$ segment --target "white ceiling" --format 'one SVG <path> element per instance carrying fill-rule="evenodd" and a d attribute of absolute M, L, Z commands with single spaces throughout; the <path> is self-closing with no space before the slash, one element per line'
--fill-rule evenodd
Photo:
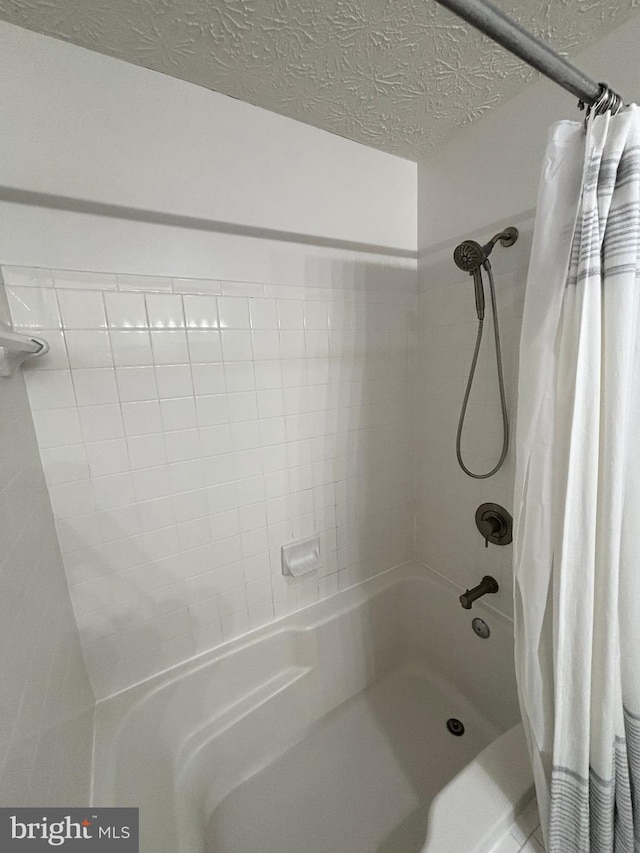
<path fill-rule="evenodd" d="M 434 147 L 453 130 L 477 118 L 521 90 L 535 73 L 431 0 L 0 0 L 0 18 L 206 87 L 411 160 Z M 501 0 L 501 8 L 560 52 L 571 55 L 638 13 L 637 0 Z"/>

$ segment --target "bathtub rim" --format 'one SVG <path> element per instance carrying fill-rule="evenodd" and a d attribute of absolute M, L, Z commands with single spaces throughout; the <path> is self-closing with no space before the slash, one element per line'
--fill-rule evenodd
<path fill-rule="evenodd" d="M 90 802 L 95 803 L 97 769 L 101 742 L 110 735 L 117 740 L 117 732 L 137 709 L 163 690 L 171 687 L 181 680 L 233 655 L 271 638 L 293 633 L 308 634 L 324 624 L 361 606 L 392 587 L 411 580 L 434 585 L 443 593 L 458 598 L 461 588 L 449 579 L 416 560 L 410 560 L 339 591 L 328 597 L 308 605 L 178 663 L 97 701 L 95 711 L 92 756 Z M 483 612 L 513 632 L 513 619 L 483 600 L 475 603 L 478 613 Z"/>

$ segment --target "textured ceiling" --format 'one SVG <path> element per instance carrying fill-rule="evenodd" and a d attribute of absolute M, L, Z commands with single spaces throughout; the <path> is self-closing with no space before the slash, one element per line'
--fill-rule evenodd
<path fill-rule="evenodd" d="M 532 71 L 431 0 L 0 0 L 0 18 L 206 87 L 412 160 L 433 147 L 456 128 L 468 123 L 520 91 L 534 75 Z M 559 51 L 571 55 L 638 12 L 638 0 L 502 0 L 500 7 Z"/>

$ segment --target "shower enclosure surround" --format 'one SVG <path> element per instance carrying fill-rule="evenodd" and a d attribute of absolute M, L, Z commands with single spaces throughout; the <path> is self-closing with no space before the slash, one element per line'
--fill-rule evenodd
<path fill-rule="evenodd" d="M 481 603 L 477 610 L 492 626 L 488 642 L 473 634 L 470 615 L 458 606 L 455 586 L 419 565 L 408 563 L 314 605 L 104 701 L 97 706 L 93 800 L 96 805 L 133 805 L 140 806 L 142 853 L 244 853 L 254 849 L 267 853 L 325 853 L 329 851 L 423 851 L 430 853 L 485 853 L 511 827 L 519 805 L 532 795 L 532 779 L 518 718 L 510 621 Z M 461 719 L 466 729 L 463 737 L 448 735 L 445 723 L 450 716 Z"/>
<path fill-rule="evenodd" d="M 409 559 L 412 541 L 411 360 L 415 306 L 415 271 L 412 262 L 368 255 L 353 261 L 354 276 L 332 273 L 330 287 L 315 287 L 9 267 L 2 268 L 14 325 L 17 330 L 37 330 L 52 346 L 49 354 L 24 372 L 70 591 L 92 685 L 100 698 Z M 280 575 L 280 546 L 289 540 L 320 533 L 323 568 L 309 578 L 295 580 Z"/>
<path fill-rule="evenodd" d="M 454 246 L 463 239 L 472 238 L 482 243 L 512 220 L 486 224 L 481 230 L 461 235 L 439 248 L 421 251 L 418 275 L 418 328 L 416 350 L 416 434 L 421 438 L 416 443 L 416 558 L 464 589 L 475 586 L 485 574 L 495 577 L 501 587 L 490 603 L 507 615 L 512 615 L 512 546 L 486 545 L 475 524 L 476 508 L 487 501 L 500 504 L 513 513 L 514 445 L 519 335 L 532 235 L 532 220 L 519 217 L 513 223 L 519 228 L 519 240 L 507 250 L 498 245 L 492 255 L 503 360 L 506 399 L 510 426 L 510 447 L 503 467 L 488 480 L 474 480 L 461 471 L 455 457 L 455 439 L 459 415 L 477 333 L 477 318 L 472 277 L 455 266 L 452 256 Z M 486 310 L 484 337 L 469 403 L 461 445 L 463 459 L 472 471 L 489 471 L 500 458 L 502 428 L 491 313 Z"/>

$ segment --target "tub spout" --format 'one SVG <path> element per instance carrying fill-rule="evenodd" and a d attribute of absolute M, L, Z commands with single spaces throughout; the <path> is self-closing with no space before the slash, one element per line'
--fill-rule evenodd
<path fill-rule="evenodd" d="M 492 576 L 484 576 L 480 584 L 470 590 L 468 588 L 465 593 L 459 596 L 459 600 L 463 608 L 467 609 L 471 609 L 473 602 L 486 594 L 498 593 L 499 587 L 497 582 Z"/>

